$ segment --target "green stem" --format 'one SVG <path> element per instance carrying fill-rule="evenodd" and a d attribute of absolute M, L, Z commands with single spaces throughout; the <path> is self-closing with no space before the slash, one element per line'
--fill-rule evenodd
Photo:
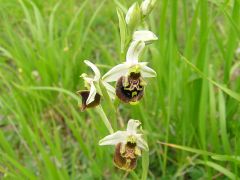
<path fill-rule="evenodd" d="M 148 151 L 144 151 L 142 155 L 142 167 L 143 171 L 142 172 L 142 176 L 141 180 L 146 180 L 147 178 L 149 166 L 149 152 Z"/>
<path fill-rule="evenodd" d="M 96 107 L 97 112 L 98 112 L 101 117 L 101 118 L 103 121 L 108 130 L 111 134 L 114 132 L 112 127 L 103 109 L 101 105 L 100 105 Z"/>

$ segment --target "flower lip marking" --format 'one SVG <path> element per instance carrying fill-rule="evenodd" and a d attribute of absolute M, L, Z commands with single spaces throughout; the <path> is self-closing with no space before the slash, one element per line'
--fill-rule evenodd
<path fill-rule="evenodd" d="M 137 159 L 141 154 L 135 152 L 139 152 L 140 151 L 138 147 L 137 146 L 136 141 L 136 137 L 131 135 L 127 138 L 127 142 L 125 145 L 121 143 L 119 143 L 116 147 L 115 151 L 114 160 L 115 165 L 119 168 L 127 171 L 131 171 L 131 170 L 135 169 L 135 168 L 137 164 Z"/>
<path fill-rule="evenodd" d="M 116 145 L 114 157 L 114 162 L 115 166 L 119 168 L 127 171 L 131 171 L 131 170 L 135 169 L 135 168 L 137 164 L 137 155 L 134 154 L 135 151 L 134 150 L 135 147 L 131 147 L 131 145 L 127 144 L 126 144 L 124 148 L 125 150 L 122 154 L 121 150 L 124 144 L 120 143 Z"/>
<path fill-rule="evenodd" d="M 125 77 L 123 76 L 117 81 L 116 88 L 116 94 L 118 98 L 122 101 L 126 103 L 132 102 L 136 102 L 140 100 L 143 96 L 144 92 L 143 80 L 141 77 L 140 73 L 137 73 L 131 72 L 129 76 Z"/>

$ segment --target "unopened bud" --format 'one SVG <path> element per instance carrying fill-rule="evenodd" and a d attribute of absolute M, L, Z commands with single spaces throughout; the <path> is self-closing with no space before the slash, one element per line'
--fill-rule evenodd
<path fill-rule="evenodd" d="M 137 26 L 138 26 L 141 21 L 141 12 L 140 7 L 138 3 L 134 3 L 129 9 L 126 15 L 125 19 L 128 26 L 132 29 L 133 29 Z"/>
<path fill-rule="evenodd" d="M 150 13 L 154 7 L 155 6 L 156 0 L 144 0 L 141 5 L 141 9 L 143 16 L 146 16 L 150 14 Z"/>

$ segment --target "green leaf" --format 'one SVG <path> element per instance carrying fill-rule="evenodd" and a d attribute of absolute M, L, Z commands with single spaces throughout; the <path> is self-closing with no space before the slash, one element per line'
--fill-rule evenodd
<path fill-rule="evenodd" d="M 19 171 L 20 174 L 24 176 L 28 178 L 26 179 L 32 180 L 36 179 L 35 173 L 34 175 L 29 169 L 28 169 L 18 162 L 19 161 L 5 153 L 1 152 L 0 153 L 1 157 L 2 156 Z"/>
<path fill-rule="evenodd" d="M 218 87 L 220 89 L 227 94 L 233 98 L 240 102 L 240 95 L 237 93 L 228 88 L 225 87 L 225 86 L 218 83 L 207 76 L 201 71 L 193 64 L 186 58 L 184 56 L 180 55 L 182 59 L 183 60 L 196 72 L 203 78 L 207 80 L 211 83 Z"/>
<path fill-rule="evenodd" d="M 10 59 L 14 59 L 13 58 L 10 52 L 6 49 L 0 46 L 0 56 L 3 56 Z"/>
<path fill-rule="evenodd" d="M 223 155 L 217 154 L 207 151 L 202 150 L 189 147 L 185 146 L 184 146 L 168 143 L 158 141 L 158 143 L 164 145 L 174 148 L 190 152 L 195 153 L 201 155 L 206 155 L 211 157 L 212 159 L 224 161 L 230 161 L 238 163 L 240 163 L 240 156 Z"/>
<path fill-rule="evenodd" d="M 220 132 L 223 145 L 223 146 L 225 153 L 230 153 L 230 145 L 228 139 L 229 139 L 227 134 L 226 119 L 226 114 L 225 101 L 222 91 L 219 91 L 219 97 L 218 95 L 219 101 L 219 112 L 220 128 Z"/>
<path fill-rule="evenodd" d="M 223 174 L 229 178 L 234 180 L 240 177 L 236 177 L 238 176 L 236 175 L 227 169 L 221 166 L 220 165 L 213 162 L 209 161 L 196 160 L 198 164 L 201 164 L 206 165 L 213 168 L 214 169 L 218 171 Z"/>
<path fill-rule="evenodd" d="M 123 54 L 125 49 L 125 45 L 127 34 L 127 28 L 125 20 L 123 11 L 119 8 L 117 8 L 117 12 L 119 23 L 120 34 L 121 40 L 121 53 Z"/>
<path fill-rule="evenodd" d="M 40 90 L 55 91 L 60 92 L 66 94 L 72 98 L 73 99 L 79 102 L 80 101 L 81 101 L 80 97 L 77 96 L 77 95 L 70 91 L 62 88 L 57 87 L 43 86 L 38 86 L 24 87 L 14 84 L 19 88 L 25 90 Z"/>
<path fill-rule="evenodd" d="M 190 152 L 198 154 L 212 156 L 210 155 L 214 155 L 216 154 L 206 151 L 197 149 L 185 146 L 178 145 L 169 143 L 162 142 L 158 141 L 158 143 L 164 145 L 174 148 L 179 149 Z"/>
<path fill-rule="evenodd" d="M 211 156 L 212 159 L 220 161 L 230 161 L 238 163 L 240 163 L 240 156 L 236 156 L 222 155 L 215 155 Z"/>
<path fill-rule="evenodd" d="M 55 13 L 57 10 L 61 2 L 60 0 L 58 3 L 57 2 L 53 9 L 50 16 L 49 21 L 49 40 L 52 41 L 53 41 L 54 31 L 54 27 Z"/>

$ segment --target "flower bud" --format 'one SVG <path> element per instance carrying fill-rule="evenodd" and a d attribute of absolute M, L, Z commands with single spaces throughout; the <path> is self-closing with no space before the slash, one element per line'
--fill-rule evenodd
<path fill-rule="evenodd" d="M 141 21 L 141 11 L 138 3 L 134 3 L 129 9 L 126 15 L 125 19 L 128 26 L 132 29 L 136 28 L 139 24 Z"/>
<path fill-rule="evenodd" d="M 154 7 L 155 6 L 156 0 L 144 0 L 141 5 L 141 9 L 143 16 L 146 16 L 150 14 L 150 13 Z"/>

